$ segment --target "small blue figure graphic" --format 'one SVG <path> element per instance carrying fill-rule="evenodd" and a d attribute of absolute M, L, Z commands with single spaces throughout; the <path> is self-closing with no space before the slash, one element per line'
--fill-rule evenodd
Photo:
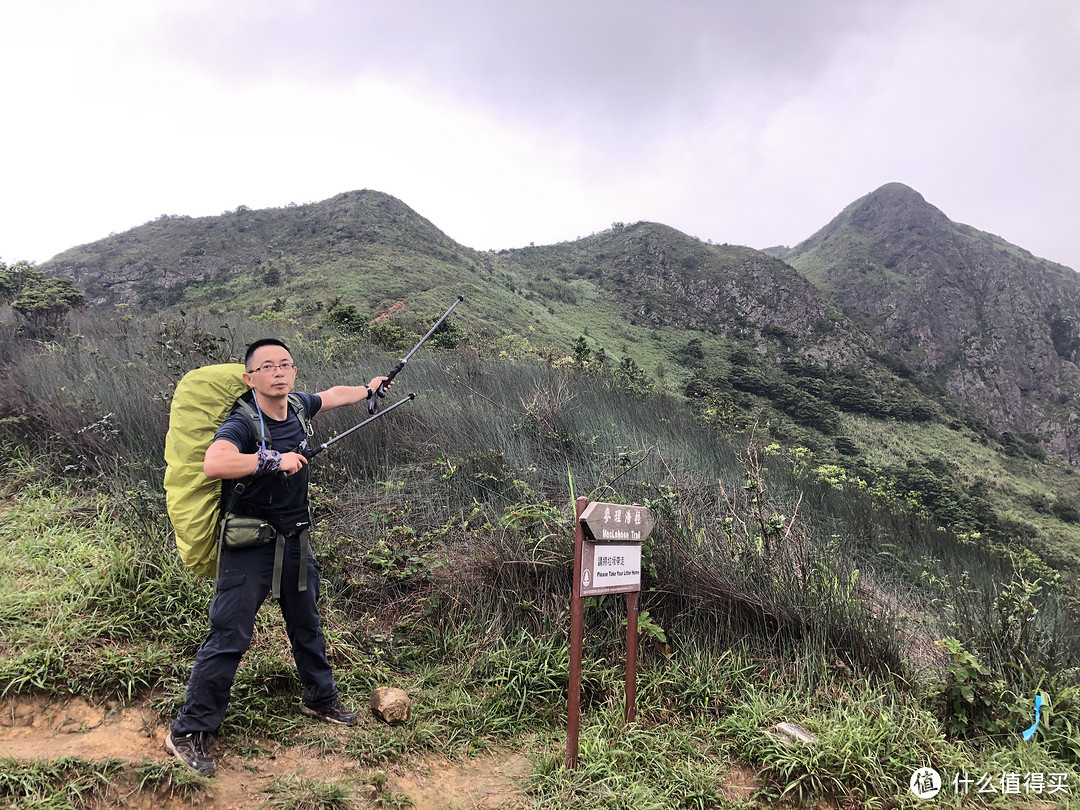
<path fill-rule="evenodd" d="M 1030 741 L 1036 733 L 1039 724 L 1040 716 L 1040 710 L 1043 700 L 1042 695 L 1040 694 L 1035 697 L 1035 722 L 1031 727 L 1023 732 L 1023 739 L 1026 741 Z"/>

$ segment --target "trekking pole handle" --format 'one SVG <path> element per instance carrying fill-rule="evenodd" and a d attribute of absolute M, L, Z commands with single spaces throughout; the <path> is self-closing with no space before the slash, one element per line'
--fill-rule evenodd
<path fill-rule="evenodd" d="M 386 379 L 375 389 L 371 389 L 368 401 L 368 412 L 373 417 L 379 413 L 379 409 L 378 400 L 386 397 L 385 389 L 387 388 L 394 378 L 404 367 L 406 360 L 402 359 L 386 376 Z"/>
<path fill-rule="evenodd" d="M 308 460 L 308 461 L 320 452 L 322 448 L 320 447 L 303 453 L 298 447 L 294 452 Z M 278 472 L 278 476 L 281 483 L 287 483 L 290 476 L 287 472 L 282 470 Z"/>
<path fill-rule="evenodd" d="M 372 394 L 376 394 L 380 397 L 386 397 L 385 389 L 388 385 L 404 367 L 407 360 L 403 359 L 386 375 L 386 379 Z"/>

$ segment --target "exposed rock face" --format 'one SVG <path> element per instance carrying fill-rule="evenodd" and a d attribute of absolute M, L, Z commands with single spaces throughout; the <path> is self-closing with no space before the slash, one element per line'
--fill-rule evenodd
<path fill-rule="evenodd" d="M 817 233 L 784 256 L 881 342 L 884 349 L 941 382 L 949 394 L 985 415 L 995 429 L 1036 434 L 1050 451 L 1064 455 L 1073 465 L 1080 465 L 1080 277 L 1072 269 L 1035 257 L 997 237 L 954 222 L 905 185 L 890 184 L 855 202 Z"/>
<path fill-rule="evenodd" d="M 659 326 L 706 330 L 725 336 L 756 340 L 790 337 L 789 348 L 818 363 L 863 361 L 873 342 L 849 321 L 831 302 L 787 264 L 759 251 L 739 246 L 705 244 L 669 227 L 653 223 L 637 223 L 612 236 L 606 244 L 595 246 L 603 286 L 625 302 L 631 311 Z"/>

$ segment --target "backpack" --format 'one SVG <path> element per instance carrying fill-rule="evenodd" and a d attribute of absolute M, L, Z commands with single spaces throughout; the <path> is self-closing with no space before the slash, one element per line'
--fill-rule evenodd
<path fill-rule="evenodd" d="M 197 574 L 215 578 L 217 572 L 219 524 L 222 496 L 222 482 L 203 474 L 204 456 L 219 426 L 236 409 L 251 417 L 257 440 L 270 447 L 270 437 L 264 435 L 255 409 L 244 395 L 250 390 L 242 378 L 245 368 L 241 363 L 204 366 L 186 373 L 176 385 L 171 405 L 164 452 L 166 467 L 164 478 L 167 511 L 174 530 L 175 540 L 182 562 Z M 295 393 L 289 393 L 289 406 L 297 415 L 306 433 L 310 434 L 310 425 L 302 400 Z"/>

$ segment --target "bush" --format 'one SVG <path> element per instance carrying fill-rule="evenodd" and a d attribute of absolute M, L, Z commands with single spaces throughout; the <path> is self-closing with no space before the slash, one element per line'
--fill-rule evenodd
<path fill-rule="evenodd" d="M 833 388 L 831 401 L 836 407 L 845 412 L 859 413 L 881 418 L 889 415 L 890 410 L 888 405 L 872 391 L 867 388 L 848 385 L 838 385 Z"/>
<path fill-rule="evenodd" d="M 1051 508 L 1054 515 L 1059 519 L 1067 523 L 1076 524 L 1080 523 L 1080 510 L 1075 503 L 1068 502 L 1060 500 L 1055 500 Z"/>

